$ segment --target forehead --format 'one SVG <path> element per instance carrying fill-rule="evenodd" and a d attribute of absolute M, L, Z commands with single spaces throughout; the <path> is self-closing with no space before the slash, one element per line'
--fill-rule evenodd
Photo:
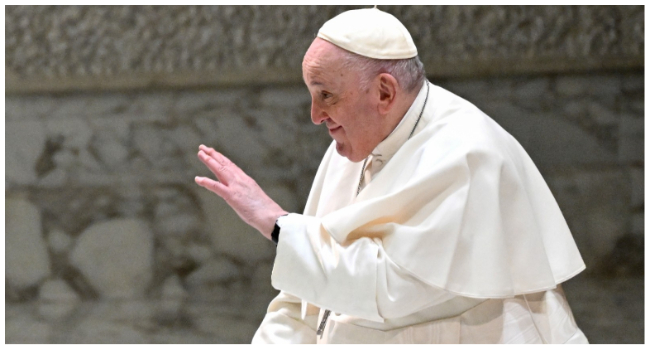
<path fill-rule="evenodd" d="M 303 77 L 308 85 L 315 85 L 325 83 L 321 80 L 326 80 L 331 81 L 345 78 L 349 75 L 344 66 L 344 57 L 341 49 L 330 43 L 317 37 L 304 56 L 302 67 L 303 71 Z"/>

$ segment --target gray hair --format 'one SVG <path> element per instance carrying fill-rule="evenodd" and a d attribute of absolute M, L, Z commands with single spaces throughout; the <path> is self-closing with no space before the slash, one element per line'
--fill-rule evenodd
<path fill-rule="evenodd" d="M 393 76 L 404 90 L 409 93 L 422 85 L 425 78 L 425 71 L 422 63 L 417 56 L 409 59 L 387 60 L 374 59 L 362 56 L 342 49 L 344 60 L 344 67 L 352 70 L 359 71 L 361 75 L 361 79 L 360 84 L 362 89 L 367 89 L 370 83 L 378 74 L 387 73 Z"/>

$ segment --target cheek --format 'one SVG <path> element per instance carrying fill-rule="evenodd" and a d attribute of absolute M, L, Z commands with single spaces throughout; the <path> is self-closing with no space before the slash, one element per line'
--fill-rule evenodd
<path fill-rule="evenodd" d="M 379 115 L 370 103 L 366 103 L 356 110 L 355 127 L 355 143 L 364 147 L 371 145 L 375 142 L 378 137 L 380 137 L 382 126 L 382 121 Z"/>
<path fill-rule="evenodd" d="M 346 131 L 346 134 L 351 143 L 356 144 L 362 143 L 372 128 L 367 117 L 362 109 L 353 109 L 351 110 L 347 110 L 345 114 L 345 118 L 342 122 Z"/>
<path fill-rule="evenodd" d="M 364 130 L 370 128 L 377 122 L 374 117 L 373 111 L 370 105 L 366 103 L 358 103 L 355 107 L 349 110 L 349 114 L 350 118 L 355 124 L 359 129 Z"/>

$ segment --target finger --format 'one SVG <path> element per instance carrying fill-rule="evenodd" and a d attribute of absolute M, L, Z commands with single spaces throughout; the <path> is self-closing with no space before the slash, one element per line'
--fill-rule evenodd
<path fill-rule="evenodd" d="M 199 150 L 201 150 L 205 152 L 207 154 L 216 159 L 220 153 L 215 150 L 211 147 L 208 147 L 204 145 L 200 145 L 199 148 Z"/>
<path fill-rule="evenodd" d="M 199 146 L 199 150 L 202 150 L 207 153 L 210 154 L 216 151 L 211 147 L 206 146 L 202 144 Z"/>
<path fill-rule="evenodd" d="M 227 169 L 227 173 L 223 174 L 229 178 L 227 179 L 220 179 L 225 184 L 230 185 L 232 179 L 237 177 L 243 175 L 247 176 L 237 165 L 228 158 L 221 153 L 217 151 L 210 147 L 204 145 L 200 145 L 199 148 L 203 151 L 209 156 L 216 160 L 218 164 L 220 164 L 222 168 Z"/>
<path fill-rule="evenodd" d="M 218 161 L 201 150 L 198 154 L 199 159 L 211 170 L 224 185 L 228 186 L 232 179 L 232 175 L 231 171 L 228 166 Z"/>
<path fill-rule="evenodd" d="M 201 145 L 199 148 L 205 152 L 207 154 L 213 158 L 219 163 L 224 165 L 225 166 L 234 168 L 236 165 L 228 158 L 224 156 L 224 155 L 210 147 L 204 146 L 206 145 Z"/>
<path fill-rule="evenodd" d="M 227 185 L 228 184 L 226 172 L 227 172 L 227 169 L 216 161 L 216 160 L 209 156 L 203 151 L 199 151 L 198 157 L 201 161 L 217 178 L 217 179 Z"/>
<path fill-rule="evenodd" d="M 205 177 L 195 176 L 195 182 L 199 185 L 213 192 L 221 197 L 225 199 L 229 195 L 228 187 L 217 181 Z"/>

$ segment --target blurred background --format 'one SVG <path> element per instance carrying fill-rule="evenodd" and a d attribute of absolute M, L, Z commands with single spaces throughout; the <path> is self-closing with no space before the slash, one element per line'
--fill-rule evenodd
<path fill-rule="evenodd" d="M 310 97 L 301 80 L 301 59 L 322 23 L 352 6 L 5 6 L 5 216 L 5 343 L 249 343 L 276 291 L 269 285 L 275 246 L 245 225 L 221 199 L 194 184 L 194 175 L 210 175 L 196 157 L 199 143 L 213 146 L 236 162 L 288 211 L 301 212 L 322 155 L 331 140 L 324 128 L 310 124 Z M 518 139 L 536 163 L 560 205 L 588 268 L 564 286 L 578 324 L 593 343 L 643 343 L 644 331 L 644 6 L 379 6 L 401 20 L 411 32 L 431 81 L 473 102 Z"/>

